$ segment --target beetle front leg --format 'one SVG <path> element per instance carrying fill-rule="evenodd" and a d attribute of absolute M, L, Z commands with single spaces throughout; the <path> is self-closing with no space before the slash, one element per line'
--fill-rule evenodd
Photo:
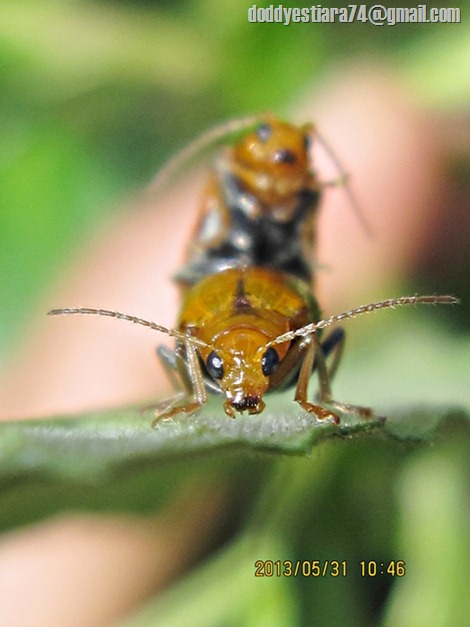
<path fill-rule="evenodd" d="M 189 341 L 185 343 L 186 353 L 186 362 L 183 360 L 178 360 L 178 369 L 180 370 L 181 378 L 186 388 L 187 393 L 184 404 L 177 405 L 158 415 L 152 423 L 153 429 L 162 420 L 169 419 L 181 413 L 190 414 L 201 408 L 207 401 L 207 395 L 203 377 L 196 349 L 192 343 Z M 181 369 L 186 369 L 182 373 Z"/>
<path fill-rule="evenodd" d="M 310 413 L 314 413 L 320 421 L 331 417 L 337 425 L 340 421 L 339 416 L 333 412 L 308 401 L 308 386 L 314 363 L 318 369 L 320 380 L 320 401 L 328 403 L 331 399 L 331 394 L 328 373 L 322 348 L 315 334 L 308 339 L 309 344 L 305 352 L 296 387 L 294 400 L 306 411 Z"/>

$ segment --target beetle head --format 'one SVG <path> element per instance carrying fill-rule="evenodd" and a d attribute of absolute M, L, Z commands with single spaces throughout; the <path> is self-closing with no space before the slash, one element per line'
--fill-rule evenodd
<path fill-rule="evenodd" d="M 248 134 L 237 144 L 232 148 L 233 169 L 242 181 L 246 188 L 264 202 L 272 205 L 282 203 L 305 188 L 312 177 L 310 170 L 309 152 L 312 129 L 309 125 L 298 127 L 283 122 L 268 114 L 258 125 L 252 133 Z"/>
<path fill-rule="evenodd" d="M 207 371 L 218 384 L 226 397 L 224 408 L 227 415 L 234 417 L 235 411 L 241 413 L 247 410 L 249 414 L 259 414 L 265 407 L 262 397 L 269 387 L 270 377 L 276 370 L 281 360 L 286 354 L 289 342 L 275 347 L 266 347 L 266 335 L 256 329 L 242 326 L 233 328 L 215 339 L 212 350 L 201 351 Z"/>

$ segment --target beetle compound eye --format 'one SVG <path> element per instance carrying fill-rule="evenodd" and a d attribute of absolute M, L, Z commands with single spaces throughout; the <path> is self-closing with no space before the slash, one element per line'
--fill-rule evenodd
<path fill-rule="evenodd" d="M 269 140 L 272 134 L 272 130 L 271 126 L 267 123 L 263 123 L 258 126 L 256 133 L 260 141 L 265 142 Z"/>
<path fill-rule="evenodd" d="M 273 158 L 274 162 L 277 163 L 287 164 L 290 165 L 296 163 L 297 159 L 295 152 L 287 149 L 280 149 L 274 153 Z"/>
<path fill-rule="evenodd" d="M 262 371 L 265 376 L 269 376 L 273 374 L 273 373 L 277 368 L 279 364 L 279 357 L 277 352 L 274 348 L 270 347 L 264 354 L 261 361 Z"/>
<path fill-rule="evenodd" d="M 217 379 L 222 379 L 224 374 L 223 363 L 222 359 L 219 356 L 216 351 L 212 351 L 209 355 L 206 361 L 206 366 L 209 373 L 212 378 Z"/>

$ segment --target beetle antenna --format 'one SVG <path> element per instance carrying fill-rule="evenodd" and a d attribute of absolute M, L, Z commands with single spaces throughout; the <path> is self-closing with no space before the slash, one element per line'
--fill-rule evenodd
<path fill-rule="evenodd" d="M 189 342 L 195 345 L 211 349 L 210 345 L 203 341 L 180 332 L 174 329 L 170 329 L 158 324 L 139 317 L 112 310 L 80 307 L 74 307 L 70 308 L 51 309 L 46 315 L 74 315 L 72 314 L 105 316 L 123 320 L 136 324 L 141 325 L 168 335 L 180 340 L 185 343 Z"/>
<path fill-rule="evenodd" d="M 266 347 L 292 340 L 298 337 L 304 337 L 316 333 L 320 330 L 344 320 L 350 319 L 366 313 L 370 313 L 379 310 L 401 306 L 423 304 L 433 305 L 442 304 L 459 304 L 459 300 L 453 296 L 447 295 L 436 296 L 436 295 L 419 296 L 415 295 L 389 299 L 361 306 L 342 313 L 333 315 L 328 318 L 312 323 L 293 331 L 288 332 L 277 337 L 266 344 Z"/>
<path fill-rule="evenodd" d="M 337 155 L 329 144 L 318 132 L 315 127 L 314 135 L 328 155 L 336 169 L 340 173 L 341 177 L 337 183 L 342 186 L 353 209 L 362 227 L 369 237 L 374 236 L 367 220 L 364 215 L 360 205 L 352 191 L 349 181 L 349 176 Z"/>
<path fill-rule="evenodd" d="M 260 114 L 255 116 L 248 116 L 223 122 L 203 133 L 174 155 L 159 171 L 149 187 L 149 192 L 154 192 L 158 191 L 168 184 L 168 183 L 178 170 L 209 146 L 215 143 L 220 139 L 253 125 L 263 118 Z"/>

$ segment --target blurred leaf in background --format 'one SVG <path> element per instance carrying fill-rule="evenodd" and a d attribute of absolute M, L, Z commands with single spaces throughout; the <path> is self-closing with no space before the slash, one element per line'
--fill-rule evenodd
<path fill-rule="evenodd" d="M 204 130 L 221 120 L 267 110 L 288 116 L 314 89 L 321 91 L 356 60 L 389 67 L 424 117 L 437 121 L 446 184 L 439 195 L 441 212 L 433 242 L 406 278 L 412 291 L 453 292 L 463 300 L 460 309 L 406 314 L 385 322 L 380 317 L 358 320 L 335 385 L 341 399 L 370 404 L 391 417 L 386 428 L 338 439 L 334 433 L 307 457 L 286 457 L 291 432 L 273 432 L 262 441 L 264 453 L 228 447 L 220 434 L 242 429 L 225 423 L 170 425 L 165 432 L 190 443 L 187 457 L 150 433 L 145 418 L 113 412 L 69 422 L 6 424 L 2 432 L 2 511 L 5 529 L 67 511 L 144 513 L 163 518 L 152 532 L 168 547 L 180 543 L 188 555 L 177 567 L 168 559 L 171 576 L 185 570 L 206 551 L 212 554 L 165 595 L 138 609 L 158 588 L 156 575 L 133 599 L 97 622 L 105 625 L 135 610 L 127 625 L 186 625 L 190 615 L 193 625 L 366 625 L 417 625 L 426 609 L 426 625 L 445 626 L 469 623 L 464 584 L 468 550 L 468 416 L 461 408 L 470 407 L 468 393 L 470 294 L 468 183 L 468 118 L 470 41 L 468 24 L 372 26 L 365 24 L 247 24 L 247 9 L 253 2 L 203 0 L 172 2 L 116 0 L 3 0 L 0 10 L 0 360 L 22 342 L 27 347 L 27 323 L 49 287 L 72 266 L 87 238 L 121 209 L 122 196 L 146 184 L 170 155 Z M 254 578 L 254 560 L 346 560 L 347 578 Z M 55 569 L 46 567 L 32 578 L 21 560 L 21 586 L 34 609 L 35 590 L 47 611 L 47 625 L 53 625 L 57 580 L 48 589 L 39 587 Z M 92 565 L 98 579 L 72 582 L 64 616 L 80 618 L 80 608 L 91 606 L 100 572 L 100 561 Z M 408 574 L 399 581 L 391 576 L 362 577 L 358 564 L 363 560 L 391 561 L 405 559 Z M 102 585 L 123 599 L 132 582 L 129 559 L 120 566 L 128 579 L 122 590 L 113 578 L 118 562 L 111 559 L 112 571 Z M 178 509 L 174 518 L 164 516 L 182 494 L 194 518 L 187 520 Z M 166 561 L 147 547 L 145 554 L 164 571 Z M 281 449 L 267 454 L 270 437 L 283 442 Z M 215 449 L 209 454 L 203 446 L 215 431 Z M 131 561 L 138 569 L 144 557 L 136 550 Z M 306 454 L 312 441 L 307 438 L 296 454 Z M 311 6 L 302 2 L 287 2 L 283 6 Z M 66 555 L 71 558 L 75 547 L 69 543 Z M 207 528 L 198 526 L 207 513 Z M 426 399 L 430 406 L 413 406 Z M 397 285 L 397 294 L 410 291 Z"/>
<path fill-rule="evenodd" d="M 218 120 L 263 110 L 285 110 L 294 103 L 303 87 L 319 81 L 352 56 L 381 58 L 401 72 L 416 94 L 431 105 L 455 111 L 469 97 L 468 73 L 461 72 L 469 53 L 468 26 L 405 24 L 385 29 L 362 24 L 283 25 L 247 23 L 248 2 L 218 2 L 207 0 L 174 4 L 158 2 L 64 2 L 60 0 L 5 0 L 0 8 L 0 111 L 2 150 L 0 165 L 0 230 L 2 311 L 0 319 L 2 354 L 9 348 L 15 327 L 24 323 L 41 290 L 57 273 L 64 261 L 123 192 L 148 181 L 172 151 Z"/>

